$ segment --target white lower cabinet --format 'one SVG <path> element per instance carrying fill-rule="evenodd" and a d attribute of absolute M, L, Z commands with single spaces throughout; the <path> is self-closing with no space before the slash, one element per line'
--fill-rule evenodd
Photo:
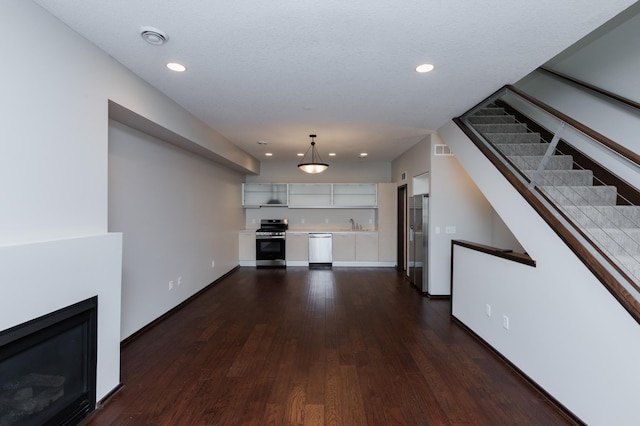
<path fill-rule="evenodd" d="M 240 231 L 239 236 L 239 261 L 256 261 L 256 246 L 255 231 Z"/>
<path fill-rule="evenodd" d="M 308 250 L 309 246 L 308 239 L 308 233 L 287 233 L 286 240 L 286 258 L 287 262 L 294 261 L 308 261 Z"/>
<path fill-rule="evenodd" d="M 378 233 L 356 233 L 355 236 L 355 261 L 371 261 L 375 262 L 378 261 Z"/>
<path fill-rule="evenodd" d="M 333 236 L 332 249 L 333 261 L 355 261 L 355 234 L 351 233 L 334 233 Z"/>

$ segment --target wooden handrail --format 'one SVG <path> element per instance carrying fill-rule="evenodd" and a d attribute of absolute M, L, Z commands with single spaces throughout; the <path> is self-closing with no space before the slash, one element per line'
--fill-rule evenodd
<path fill-rule="evenodd" d="M 505 88 L 534 105 L 573 127 L 592 139 L 605 146 L 636 165 L 640 165 L 640 155 L 610 139 L 600 133 L 581 123 L 561 112 L 534 98 L 523 92 L 511 85 L 506 85 Z"/>
<path fill-rule="evenodd" d="M 539 69 L 561 79 L 566 80 L 576 85 L 587 89 L 593 92 L 622 104 L 630 107 L 634 109 L 640 110 L 640 103 L 634 101 L 619 95 L 583 81 L 559 72 L 546 67 L 539 67 Z"/>
<path fill-rule="evenodd" d="M 473 242 L 462 240 L 452 240 L 451 243 L 453 244 L 490 255 L 534 267 L 536 266 L 536 261 L 531 258 L 527 253 L 516 253 L 511 250 L 507 250 Z"/>

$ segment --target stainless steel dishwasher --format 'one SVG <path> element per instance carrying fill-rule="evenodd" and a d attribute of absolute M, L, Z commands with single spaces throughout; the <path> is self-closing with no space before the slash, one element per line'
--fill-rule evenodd
<path fill-rule="evenodd" d="M 332 267 L 332 233 L 309 233 L 309 267 Z"/>

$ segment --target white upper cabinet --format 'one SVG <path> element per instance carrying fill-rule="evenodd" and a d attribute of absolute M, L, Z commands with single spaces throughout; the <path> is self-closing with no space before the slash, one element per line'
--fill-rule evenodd
<path fill-rule="evenodd" d="M 332 201 L 332 184 L 317 184 L 291 183 L 289 186 L 289 207 L 302 207 L 306 208 L 313 207 L 331 207 Z"/>
<path fill-rule="evenodd" d="M 374 183 L 294 183 L 285 184 L 265 183 L 244 183 L 243 188 L 243 206 L 248 208 L 270 206 L 287 206 L 291 208 L 378 208 L 378 184 Z"/>
<path fill-rule="evenodd" d="M 377 207 L 377 184 L 373 183 L 351 183 L 347 184 L 333 184 L 333 207 L 354 207 L 358 208 L 363 207 Z"/>
<path fill-rule="evenodd" d="M 243 186 L 243 207 L 250 207 L 275 206 L 288 206 L 288 191 L 287 184 L 273 183 L 245 183 Z"/>

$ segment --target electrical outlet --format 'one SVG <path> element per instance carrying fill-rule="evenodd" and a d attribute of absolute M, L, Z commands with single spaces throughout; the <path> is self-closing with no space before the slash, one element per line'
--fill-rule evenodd
<path fill-rule="evenodd" d="M 304 224 L 305 223 L 305 219 L 303 217 L 301 220 L 301 224 Z"/>
<path fill-rule="evenodd" d="M 182 278 L 183 277 L 179 276 L 177 282 L 179 287 L 180 286 L 182 285 Z"/>
<path fill-rule="evenodd" d="M 442 233 L 441 232 L 441 228 L 438 226 L 437 226 L 433 229 L 435 229 L 435 233 L 438 234 Z"/>
<path fill-rule="evenodd" d="M 174 284 L 174 282 L 173 281 L 169 281 L 169 290 L 173 290 Z"/>
<path fill-rule="evenodd" d="M 456 232 L 456 227 L 454 226 L 447 226 L 445 229 L 445 233 L 448 234 L 455 234 Z"/>
<path fill-rule="evenodd" d="M 487 304 L 486 305 L 486 315 L 489 317 L 493 316 L 492 315 L 492 310 L 491 305 Z"/>
<path fill-rule="evenodd" d="M 509 330 L 510 326 L 510 321 L 508 316 L 504 315 L 503 318 L 503 327 L 507 330 Z"/>
<path fill-rule="evenodd" d="M 213 259 L 211 262 L 211 268 L 213 269 L 215 266 L 215 262 Z"/>

